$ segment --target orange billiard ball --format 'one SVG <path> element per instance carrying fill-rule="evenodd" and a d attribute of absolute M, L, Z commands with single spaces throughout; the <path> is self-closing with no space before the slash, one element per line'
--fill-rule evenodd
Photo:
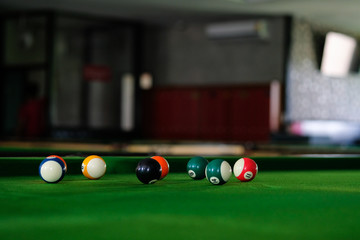
<path fill-rule="evenodd" d="M 161 168 L 161 173 L 160 180 L 164 178 L 168 175 L 169 171 L 169 164 L 165 158 L 161 156 L 154 156 L 150 158 L 154 159 L 160 164 Z"/>

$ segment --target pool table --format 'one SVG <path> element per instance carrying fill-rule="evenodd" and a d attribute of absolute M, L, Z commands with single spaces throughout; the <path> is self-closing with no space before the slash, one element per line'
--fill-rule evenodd
<path fill-rule="evenodd" d="M 188 239 L 360 239 L 360 158 L 356 155 L 305 155 L 297 156 L 252 157 L 259 165 L 259 173 L 253 181 L 245 183 L 239 182 L 233 175 L 227 184 L 220 186 L 212 185 L 206 180 L 193 180 L 186 174 L 186 164 L 191 156 L 165 156 L 170 164 L 170 173 L 166 178 L 151 185 L 142 184 L 136 177 L 134 170 L 138 161 L 147 156 L 104 156 L 107 166 L 107 174 L 99 180 L 88 180 L 81 173 L 81 163 L 85 156 L 63 156 L 68 165 L 68 173 L 60 183 L 48 184 L 42 181 L 38 175 L 38 166 L 44 157 L 0 157 L 0 239 L 53 239 Z M 212 156 L 207 159 L 223 158 L 233 165 L 238 156 Z"/>

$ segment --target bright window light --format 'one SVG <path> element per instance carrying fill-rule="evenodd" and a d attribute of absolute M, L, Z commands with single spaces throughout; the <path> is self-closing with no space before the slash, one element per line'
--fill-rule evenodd
<path fill-rule="evenodd" d="M 141 73 L 140 80 L 140 88 L 144 90 L 148 90 L 152 88 L 153 84 L 153 79 L 151 74 L 149 73 L 143 73 L 142 75 Z"/>
<path fill-rule="evenodd" d="M 346 76 L 349 72 L 351 67 L 352 61 L 356 46 L 356 40 L 349 36 L 342 34 L 333 32 L 329 32 L 326 36 L 323 57 L 321 67 L 321 72 L 325 75 L 337 77 L 341 77 Z"/>
<path fill-rule="evenodd" d="M 332 143 L 340 143 L 344 144 L 350 143 L 360 138 L 360 124 L 352 122 L 335 121 L 317 120 L 309 120 L 305 121 L 296 122 L 292 123 L 289 130 L 293 134 L 302 136 L 326 138 L 330 139 Z"/>

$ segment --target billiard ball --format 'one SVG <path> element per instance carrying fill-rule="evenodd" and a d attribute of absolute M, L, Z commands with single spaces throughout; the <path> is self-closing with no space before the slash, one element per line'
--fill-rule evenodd
<path fill-rule="evenodd" d="M 205 170 L 208 163 L 208 160 L 200 156 L 197 156 L 190 159 L 187 164 L 187 170 L 188 174 L 191 178 L 196 180 L 200 180 L 205 178 Z"/>
<path fill-rule="evenodd" d="M 249 158 L 241 158 L 237 160 L 234 165 L 234 174 L 237 179 L 243 182 L 247 182 L 253 180 L 257 174 L 258 170 L 258 167 L 255 161 Z"/>
<path fill-rule="evenodd" d="M 161 179 L 161 166 L 158 161 L 152 158 L 145 158 L 139 162 L 136 168 L 136 175 L 137 177 L 142 183 L 147 184 L 152 184 Z"/>
<path fill-rule="evenodd" d="M 164 178 L 168 175 L 169 171 L 169 164 L 165 158 L 160 156 L 154 156 L 150 158 L 154 159 L 160 164 L 161 168 L 161 175 L 160 180 Z"/>
<path fill-rule="evenodd" d="M 230 178 L 232 174 L 232 170 L 230 164 L 226 161 L 222 159 L 213 159 L 207 166 L 205 172 L 207 180 L 211 183 L 215 185 L 221 185 L 227 183 Z"/>
<path fill-rule="evenodd" d="M 45 182 L 50 183 L 57 183 L 61 181 L 65 175 L 66 170 L 65 169 L 65 165 L 63 161 L 56 157 L 47 157 L 40 163 L 39 168 L 39 174 L 40 176 Z"/>
<path fill-rule="evenodd" d="M 61 157 L 57 155 L 51 155 L 46 158 L 55 158 L 53 157 L 60 159 L 62 162 L 63 160 L 63 162 L 65 165 L 65 172 L 67 172 L 67 164 L 65 160 Z"/>
<path fill-rule="evenodd" d="M 83 160 L 81 168 L 83 175 L 89 179 L 94 180 L 95 180 L 99 179 L 105 175 L 106 171 L 106 162 L 99 156 L 95 155 L 92 155 L 87 157 Z"/>

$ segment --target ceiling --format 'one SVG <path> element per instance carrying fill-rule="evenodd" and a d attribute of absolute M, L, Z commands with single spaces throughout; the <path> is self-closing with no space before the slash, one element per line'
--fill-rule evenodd
<path fill-rule="evenodd" d="M 190 14 L 200 16 L 208 14 L 229 14 L 233 15 L 250 14 L 269 14 L 273 15 L 284 14 L 290 14 L 336 30 L 341 30 L 359 35 L 360 33 L 360 0 L 257 0 L 30 0 L 0 0 L 0 9 L 49 9 L 76 12 L 106 16 L 145 20 L 152 20 L 178 17 L 180 18 Z"/>

